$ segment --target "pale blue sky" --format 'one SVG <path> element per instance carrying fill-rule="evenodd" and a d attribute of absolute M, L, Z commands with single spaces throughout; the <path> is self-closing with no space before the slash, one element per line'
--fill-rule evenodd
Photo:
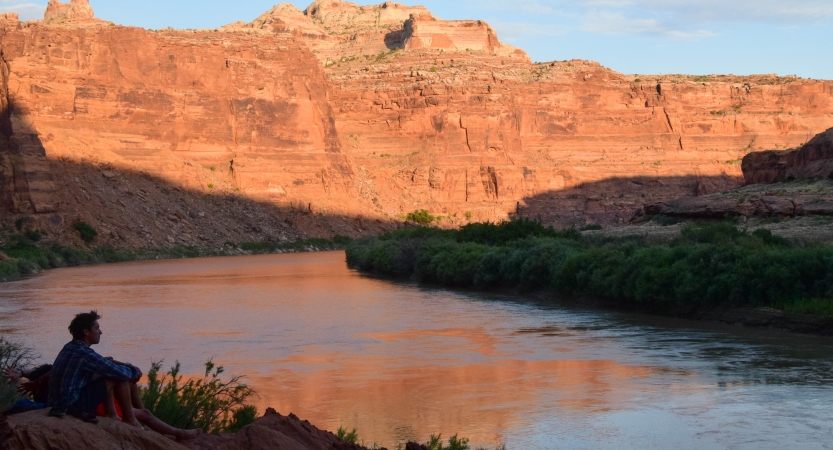
<path fill-rule="evenodd" d="M 764 73 L 793 74 L 810 78 L 833 79 L 833 0 L 455 0 L 416 0 L 442 19 L 483 19 L 496 29 L 501 40 L 525 49 L 536 62 L 579 58 L 597 61 L 615 70 L 626 73 L 747 74 Z M 253 0 L 232 2 L 225 0 L 90 0 L 98 17 L 121 24 L 153 28 L 214 28 L 237 20 L 250 21 L 274 5 L 274 0 Z M 47 0 L 0 0 L 0 11 L 19 11 L 23 19 L 41 18 Z M 292 2 L 302 10 L 310 1 Z"/>

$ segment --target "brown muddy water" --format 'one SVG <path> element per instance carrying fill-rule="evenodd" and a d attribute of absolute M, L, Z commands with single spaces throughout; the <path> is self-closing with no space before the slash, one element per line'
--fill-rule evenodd
<path fill-rule="evenodd" d="M 467 435 L 476 446 L 506 445 L 510 449 L 821 449 L 833 447 L 833 339 L 571 307 L 505 295 L 458 292 L 369 278 L 346 268 L 343 252 L 315 253 L 129 263 L 49 271 L 35 278 L 0 285 L 0 334 L 36 347 L 49 362 L 69 338 L 66 328 L 74 313 L 96 309 L 103 315 L 100 352 L 148 369 L 152 361 L 181 362 L 186 373 L 199 374 L 203 362 L 212 357 L 232 374 L 245 374 L 259 393 L 258 407 L 272 406 L 285 415 L 292 412 L 324 429 L 357 428 L 361 441 L 394 447 L 409 439 L 424 441 L 433 433 Z"/>

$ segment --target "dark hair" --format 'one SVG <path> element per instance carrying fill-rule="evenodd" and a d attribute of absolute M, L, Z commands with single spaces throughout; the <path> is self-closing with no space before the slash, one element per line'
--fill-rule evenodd
<path fill-rule="evenodd" d="M 102 317 L 94 310 L 88 313 L 80 313 L 75 316 L 68 328 L 74 339 L 79 340 L 83 340 L 85 336 L 84 333 L 85 330 L 91 330 L 97 320 Z"/>
<path fill-rule="evenodd" d="M 29 372 L 27 378 L 31 381 L 35 381 L 37 380 L 51 371 L 52 365 L 50 364 L 44 364 L 34 369 Z"/>

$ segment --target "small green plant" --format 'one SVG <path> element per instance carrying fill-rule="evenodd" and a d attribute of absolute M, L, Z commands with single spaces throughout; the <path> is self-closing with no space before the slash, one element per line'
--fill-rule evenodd
<path fill-rule="evenodd" d="M 213 183 L 210 183 L 206 186 L 210 189 L 213 189 L 215 187 Z"/>
<path fill-rule="evenodd" d="M 210 359 L 206 364 L 203 379 L 196 378 L 185 381 L 180 373 L 181 368 L 178 361 L 165 375 L 160 376 L 161 362 L 153 363 L 147 375 L 148 384 L 139 388 L 141 399 L 147 409 L 162 421 L 174 427 L 188 429 L 199 428 L 208 433 L 217 433 L 233 430 L 238 430 L 247 424 L 253 422 L 257 415 L 256 407 L 244 404 L 248 398 L 257 394 L 248 386 L 241 382 L 243 376 L 233 376 L 228 381 L 221 378 L 225 368 L 215 365 Z"/>
<path fill-rule="evenodd" d="M 599 224 L 588 224 L 581 228 L 581 232 L 582 231 L 603 230 L 603 226 Z"/>
<path fill-rule="evenodd" d="M 406 220 L 415 222 L 421 225 L 426 225 L 430 224 L 436 220 L 436 217 L 431 215 L 427 210 L 423 209 L 406 214 Z"/>
<path fill-rule="evenodd" d="M 211 167 L 210 165 L 210 169 L 212 172 L 216 171 L 216 166 L 212 165 Z"/>
<path fill-rule="evenodd" d="M 465 214 L 465 216 L 467 220 L 471 220 L 473 216 L 473 215 L 471 211 L 466 211 Z"/>
<path fill-rule="evenodd" d="M 437 68 L 435 67 L 431 67 L 430 71 L 431 73 L 435 73 L 437 72 Z"/>
<path fill-rule="evenodd" d="M 346 245 L 350 243 L 353 239 L 349 237 L 338 234 L 334 236 L 332 240 L 335 244 L 340 245 Z"/>
<path fill-rule="evenodd" d="M 80 220 L 75 222 L 72 226 L 79 234 L 81 238 L 85 243 L 89 244 L 97 237 L 98 233 L 92 226 L 87 223 Z"/>
<path fill-rule="evenodd" d="M 676 218 L 665 215 L 660 214 L 653 217 L 652 220 L 656 223 L 662 226 L 669 226 L 677 224 L 681 222 L 681 220 Z"/>
<path fill-rule="evenodd" d="M 456 434 L 450 437 L 448 441 L 448 445 L 444 446 L 441 438 L 441 434 L 436 435 L 431 435 L 430 439 L 424 445 L 430 450 L 469 450 L 470 448 L 468 438 L 459 438 Z"/>
<path fill-rule="evenodd" d="M 256 406 L 252 405 L 245 405 L 238 408 L 233 411 L 231 421 L 224 431 L 230 433 L 237 432 L 245 426 L 254 422 L 258 417 L 258 411 Z"/>
<path fill-rule="evenodd" d="M 16 230 L 18 231 L 22 231 L 26 224 L 30 222 L 31 218 L 27 216 L 23 216 L 15 220 L 14 225 Z"/>
<path fill-rule="evenodd" d="M 642 82 L 641 78 L 637 78 L 633 81 L 637 83 L 638 83 Z"/>
<path fill-rule="evenodd" d="M 41 240 L 42 236 L 42 232 L 39 230 L 29 230 L 24 233 L 24 234 L 29 240 L 33 242 L 37 242 Z"/>
<path fill-rule="evenodd" d="M 348 431 L 342 427 L 339 427 L 336 434 L 337 438 L 346 443 L 353 444 L 357 444 L 358 440 L 357 428 L 353 428 L 352 431 Z"/>

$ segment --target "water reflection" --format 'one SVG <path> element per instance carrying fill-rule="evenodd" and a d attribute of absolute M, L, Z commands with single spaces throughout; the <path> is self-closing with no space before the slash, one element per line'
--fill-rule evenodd
<path fill-rule="evenodd" d="M 323 428 L 357 427 L 362 440 L 391 446 L 408 439 L 425 440 L 431 433 L 462 434 L 478 445 L 505 443 L 511 448 L 825 448 L 833 426 L 830 390 L 833 374 L 833 342 L 829 339 L 567 307 L 541 301 L 421 288 L 411 284 L 376 281 L 345 269 L 342 253 L 331 253 L 133 263 L 53 271 L 32 279 L 0 286 L 0 331 L 31 343 L 50 360 L 68 338 L 66 326 L 74 313 L 95 308 L 103 314 L 104 337 L 99 351 L 145 367 L 164 357 L 168 366 L 178 359 L 187 373 L 200 374 L 204 360 L 212 358 L 233 373 L 245 373 L 260 394 L 259 407 L 273 406 L 283 413 L 293 412 Z"/>

